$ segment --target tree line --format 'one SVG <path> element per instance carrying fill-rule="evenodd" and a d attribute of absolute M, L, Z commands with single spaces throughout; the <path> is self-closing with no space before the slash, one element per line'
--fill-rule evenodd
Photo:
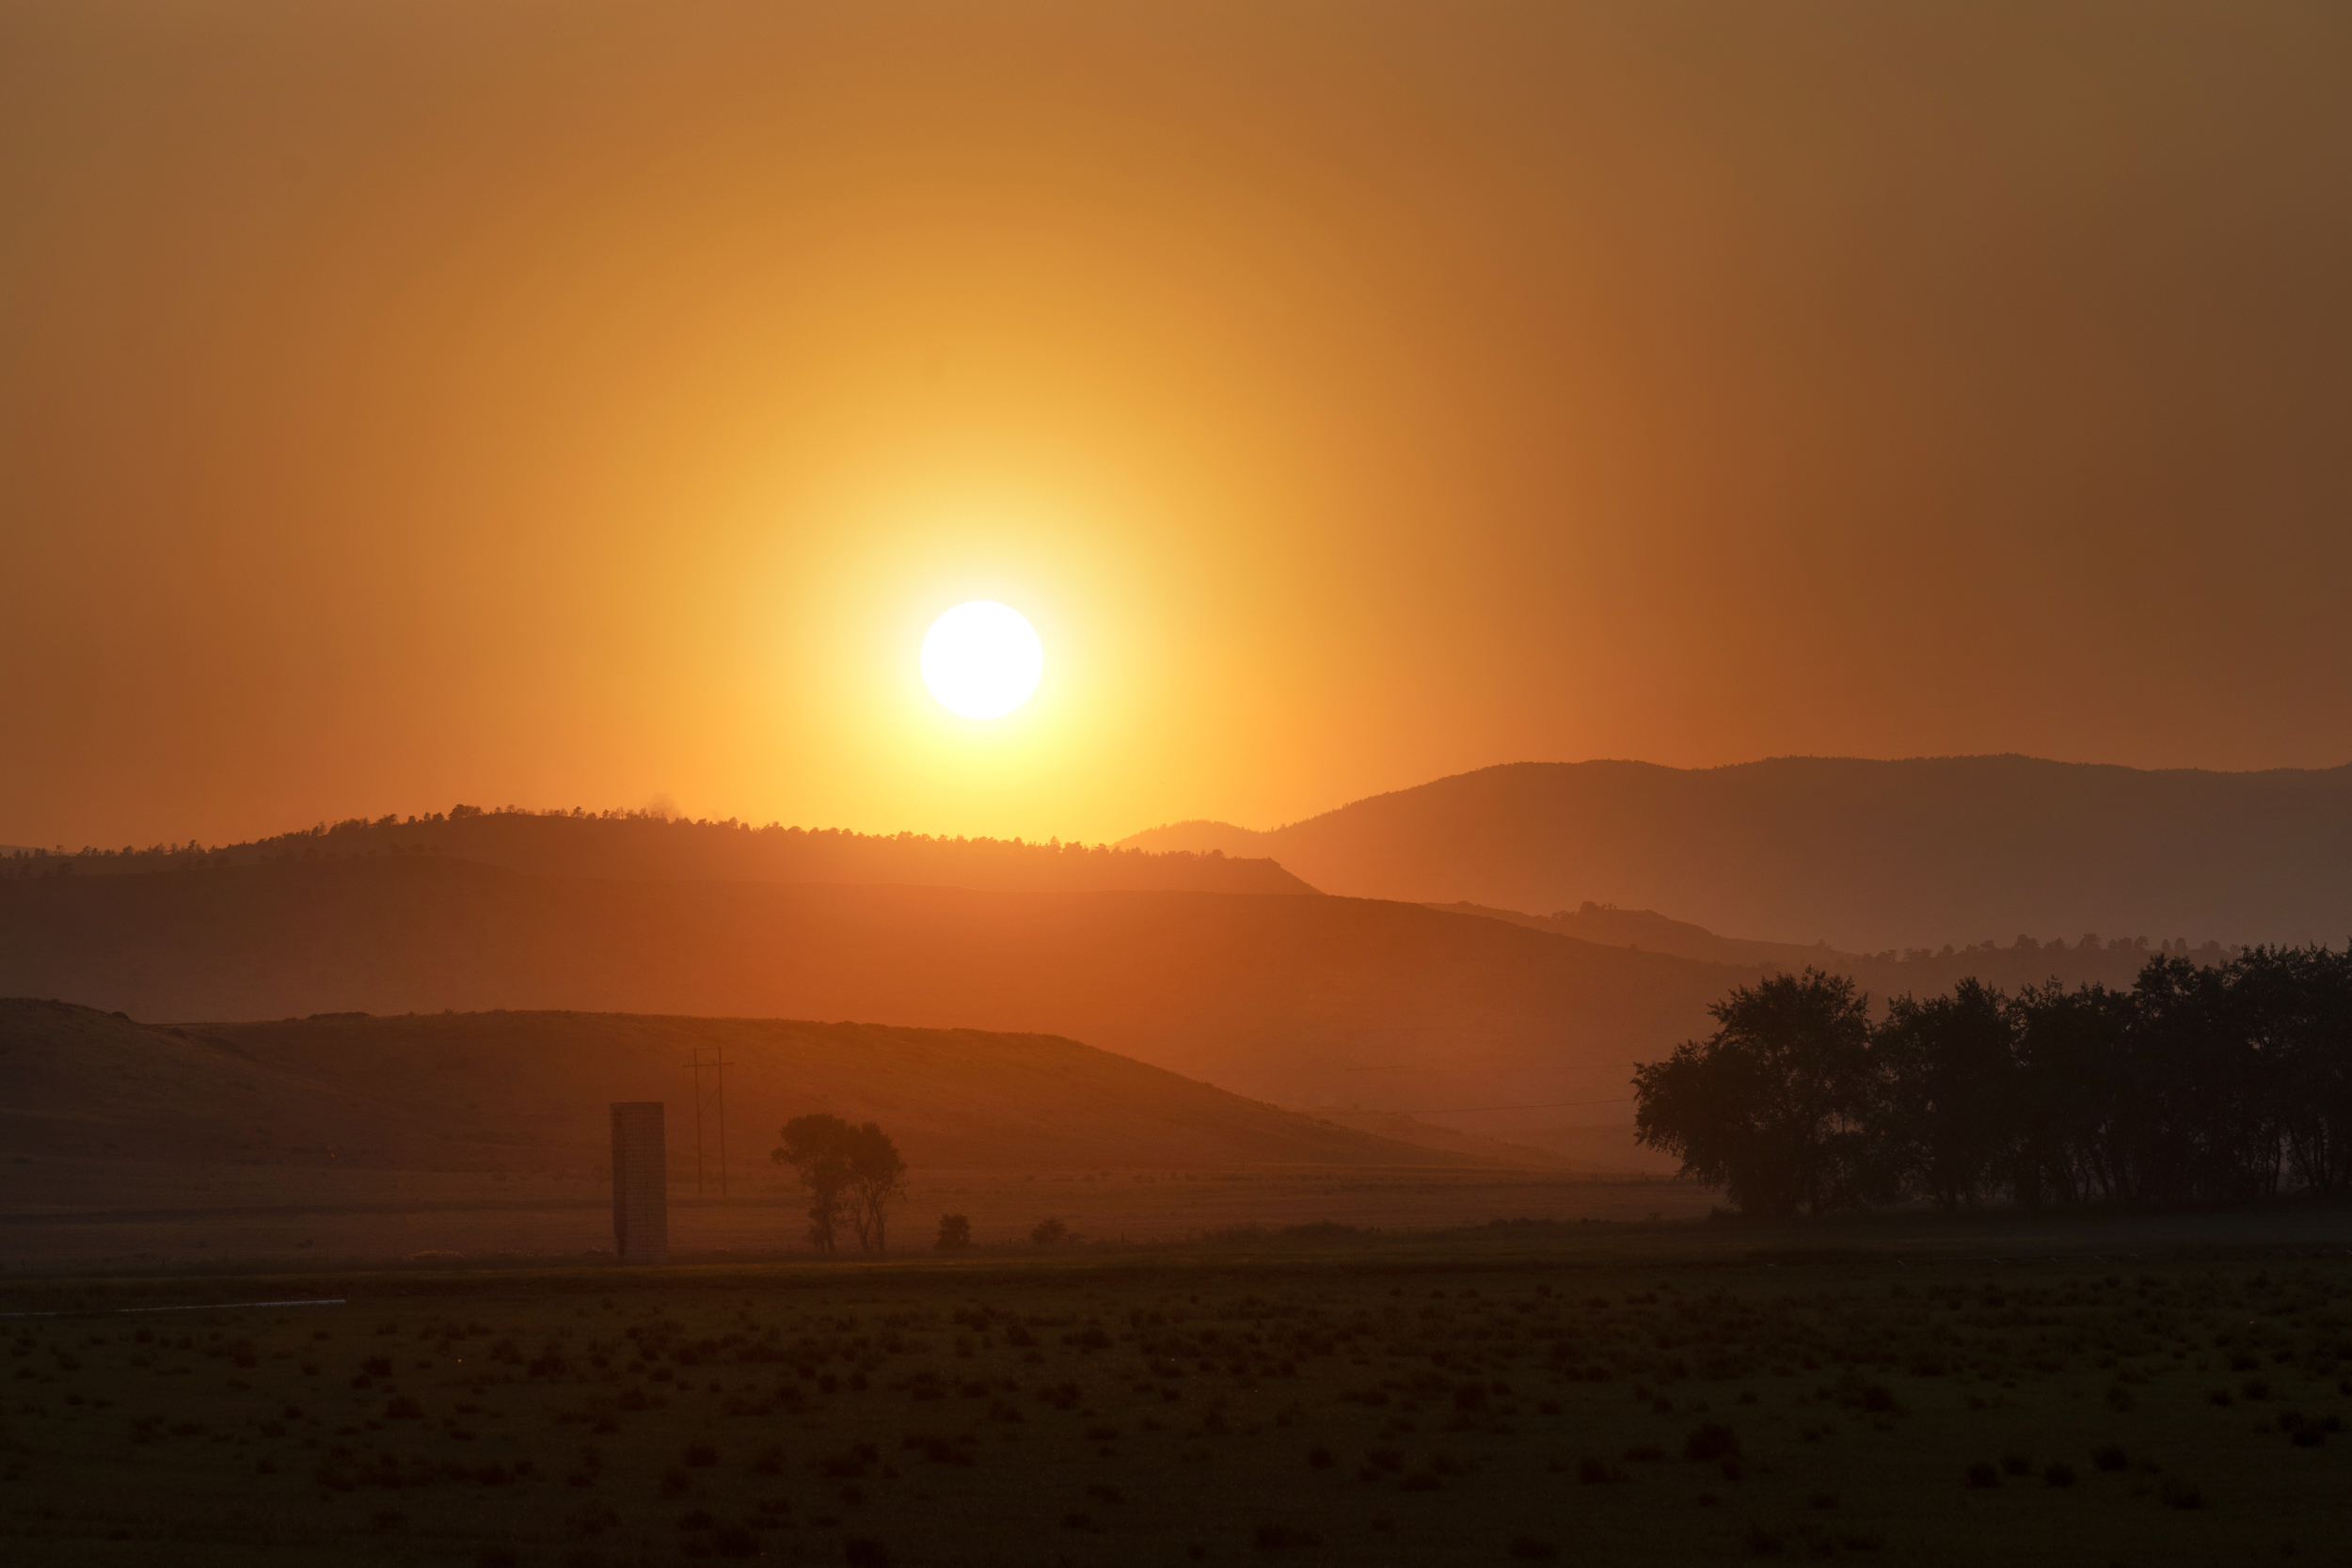
<path fill-rule="evenodd" d="M 935 865 L 1074 875 L 1224 860 L 1223 852 L 1153 851 L 1102 843 L 901 832 L 875 834 L 736 819 L 687 818 L 665 807 L 621 809 L 490 807 L 458 803 L 445 812 L 354 817 L 227 846 L 188 842 L 113 848 L 0 847 L 0 877 L 92 873 L 127 874 L 394 852 L 436 852 L 499 840 L 549 822 L 600 825 L 600 831 L 659 835 L 682 849 L 717 855 L 750 850 L 787 862 L 874 868 Z M 450 838 L 448 825 L 478 820 L 467 837 Z"/>
<path fill-rule="evenodd" d="M 1809 969 L 1737 989 L 1709 1009 L 1718 1029 L 1636 1070 L 1637 1134 L 1643 1143 L 1682 1159 L 1684 1174 L 1724 1188 L 1733 1209 L 1773 1218 L 1924 1201 L 1948 1210 L 2006 1201 L 2028 1208 L 2094 1204 L 2153 1209 L 2352 1189 L 2352 949 L 2253 947 L 2217 966 L 2175 955 L 2150 958 L 2130 987 L 2029 985 L 2010 995 L 1970 978 L 1942 996 L 1896 998 L 1878 1021 L 1851 980 Z"/>

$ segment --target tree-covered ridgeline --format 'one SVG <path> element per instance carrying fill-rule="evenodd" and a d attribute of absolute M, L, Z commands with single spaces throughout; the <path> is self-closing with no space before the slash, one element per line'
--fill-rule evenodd
<path fill-rule="evenodd" d="M 1711 1008 L 1717 1031 L 1636 1070 L 1637 1132 L 1644 1143 L 1681 1158 L 1686 1175 L 1724 1188 L 1733 1209 L 1771 1218 L 1927 1201 L 1949 1210 L 2007 1201 L 2026 1207 L 2093 1205 L 2153 1209 L 2352 1189 L 2352 947 L 2251 947 L 2220 966 L 2153 957 L 2130 987 L 2037 985 L 2009 994 L 1966 979 L 1947 995 L 1896 998 L 1878 1021 L 1851 980 L 1810 970 L 1740 988 Z"/>
<path fill-rule="evenodd" d="M 632 880 L 856 881 L 1045 891 L 1104 889 L 1306 893 L 1313 890 L 1266 861 L 1229 860 L 1219 853 L 1153 852 L 1099 843 L 856 832 L 682 817 L 664 811 L 532 811 L 511 806 L 490 810 L 461 804 L 443 812 L 352 819 L 231 845 L 177 844 L 79 851 L 15 849 L 0 852 L 0 884 L 76 877 L 213 871 L 296 863 L 446 857 L 528 873 Z"/>

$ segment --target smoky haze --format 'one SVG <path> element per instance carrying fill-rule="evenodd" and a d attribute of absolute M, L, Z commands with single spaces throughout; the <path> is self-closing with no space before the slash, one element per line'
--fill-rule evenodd
<path fill-rule="evenodd" d="M 1327 893 L 1445 903 L 1463 901 L 1542 914 L 1589 902 L 1658 911 L 1729 936 L 1860 950 L 2097 935 L 2240 942 L 2342 942 L 2352 930 L 2352 768 L 2238 774 L 2062 764 L 2018 756 L 1876 760 L 1786 758 L 1686 771 L 1640 763 L 1525 764 L 1493 768 L 1362 800 L 1265 833 L 1200 821 L 1136 833 L 1129 846 L 1270 857 Z"/>
<path fill-rule="evenodd" d="M 0 623 L 0 692 L 22 734 L 0 800 L 0 840 L 65 845 L 236 837 L 427 800 L 639 800 L 877 831 L 1102 838 L 1195 816 L 1262 824 L 1511 758 L 1623 756 L 1705 767 L 1770 755 L 2033 754 L 2153 767 L 2334 767 L 2352 706 L 2339 624 L 2352 496 L 2342 368 L 2352 356 L 2352 18 L 2332 5 L 1034 6 L 565 8 L 522 4 L 31 4 L 0 17 L 0 473 L 13 596 Z M 930 616 L 967 597 L 1020 606 L 1049 649 L 1039 697 L 986 743 L 940 721 L 912 666 Z"/>

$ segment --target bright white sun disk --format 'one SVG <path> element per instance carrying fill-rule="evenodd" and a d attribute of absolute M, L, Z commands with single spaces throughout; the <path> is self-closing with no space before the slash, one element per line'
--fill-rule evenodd
<path fill-rule="evenodd" d="M 962 717 L 978 720 L 996 718 L 1018 708 L 1034 691 L 1042 671 L 1042 646 L 1028 622 L 1009 607 L 993 601 L 971 601 L 942 613 L 925 636 L 919 661 L 926 685 L 942 705 Z"/>

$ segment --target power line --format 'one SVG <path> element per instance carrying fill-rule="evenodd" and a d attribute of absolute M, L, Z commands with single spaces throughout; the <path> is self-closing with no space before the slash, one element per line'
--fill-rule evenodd
<path fill-rule="evenodd" d="M 723 1100 L 723 1068 L 732 1064 L 723 1062 L 723 1047 L 704 1048 L 697 1047 L 692 1050 L 690 1065 L 694 1073 L 697 1165 L 697 1196 L 704 1196 L 704 1113 L 707 1104 L 713 1108 L 718 1150 L 719 1178 L 722 1198 L 727 1195 L 727 1167 Z M 707 1094 L 703 1086 L 703 1073 L 707 1069 L 713 1073 L 713 1088 Z M 704 1049 L 710 1050 L 711 1060 L 704 1060 Z"/>

